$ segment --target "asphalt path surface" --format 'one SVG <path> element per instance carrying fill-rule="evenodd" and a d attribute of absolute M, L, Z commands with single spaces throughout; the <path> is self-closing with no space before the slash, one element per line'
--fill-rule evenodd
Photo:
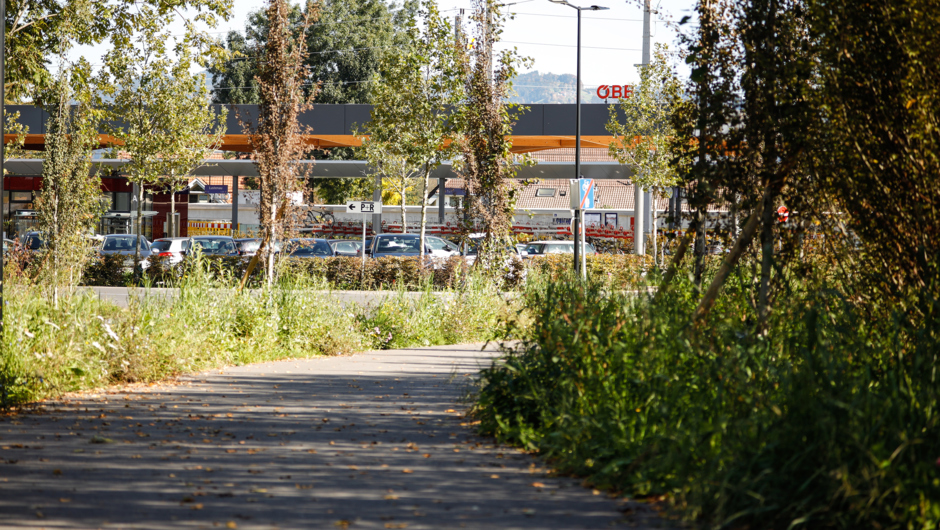
<path fill-rule="evenodd" d="M 472 422 L 465 417 L 465 397 L 475 373 L 495 355 L 474 345 L 368 352 L 352 356 L 281 361 L 212 371 L 157 386 L 138 385 L 74 395 L 0 417 L 0 528 L 364 528 L 599 528 L 620 527 L 659 528 L 668 526 L 649 505 L 613 498 L 584 486 L 575 478 L 553 476 L 542 460 L 475 434 Z"/>
<path fill-rule="evenodd" d="M 127 307 L 130 299 L 134 297 L 148 298 L 172 298 L 178 290 L 174 288 L 155 288 L 145 289 L 121 287 L 86 287 L 100 299 L 109 301 L 120 307 Z M 355 303 L 364 306 L 375 306 L 390 297 L 399 296 L 398 291 L 323 291 L 318 293 L 327 294 L 341 304 Z M 425 293 L 421 292 L 404 292 L 404 296 L 412 298 L 419 298 Z M 435 295 L 448 297 L 453 296 L 453 293 L 435 293 Z"/>

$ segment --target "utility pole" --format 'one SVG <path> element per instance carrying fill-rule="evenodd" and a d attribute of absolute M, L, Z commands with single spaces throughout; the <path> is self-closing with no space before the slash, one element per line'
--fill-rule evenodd
<path fill-rule="evenodd" d="M 650 203 L 650 199 L 649 194 L 643 191 L 642 187 L 638 184 L 634 184 L 634 246 L 635 254 L 640 255 L 645 255 L 645 247 L 646 219 L 648 215 Z M 642 53 L 641 60 L 641 67 L 649 66 L 650 58 L 650 17 L 651 13 L 650 0 L 644 0 Z"/>
<path fill-rule="evenodd" d="M 5 92 L 4 88 L 5 80 L 5 8 L 6 0 L 0 0 L 0 197 L 3 197 L 3 189 L 4 171 L 3 164 L 5 156 L 5 123 L 4 110 Z M 0 337 L 2 337 L 3 331 L 3 310 L 4 302 L 3 298 L 4 270 L 4 262 L 2 249 L 0 249 Z M 5 239 L 5 222 L 4 215 L 0 207 L 0 234 Z"/>

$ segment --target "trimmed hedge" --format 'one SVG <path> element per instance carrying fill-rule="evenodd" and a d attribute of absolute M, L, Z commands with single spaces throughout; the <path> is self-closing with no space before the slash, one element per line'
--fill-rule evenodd
<path fill-rule="evenodd" d="M 435 263 L 435 267 L 422 267 L 417 257 L 385 257 L 366 260 L 363 272 L 361 258 L 351 257 L 288 259 L 281 260 L 278 265 L 280 274 L 302 273 L 325 279 L 332 288 L 340 290 L 370 290 L 402 287 L 407 290 L 419 289 L 429 284 L 437 290 L 460 287 L 472 270 L 463 257 L 456 256 Z M 632 288 L 645 285 L 647 273 L 653 269 L 652 256 L 598 254 L 586 256 L 589 276 L 611 286 L 622 288 Z M 247 269 L 250 258 L 205 256 L 202 261 L 188 260 L 175 266 L 169 265 L 165 258 L 151 257 L 149 267 L 144 273 L 153 286 L 157 286 L 190 274 L 198 262 L 213 277 L 239 280 Z M 500 273 L 504 289 L 516 289 L 524 284 L 526 276 L 533 273 L 549 281 L 558 281 L 568 277 L 572 269 L 572 256 L 567 254 L 534 257 L 523 261 L 515 260 L 509 261 Z M 132 276 L 123 270 L 123 257 L 112 256 L 97 259 L 86 269 L 83 285 L 122 286 L 132 283 Z M 264 264 L 259 262 L 249 284 L 254 287 L 260 286 L 263 280 Z"/>

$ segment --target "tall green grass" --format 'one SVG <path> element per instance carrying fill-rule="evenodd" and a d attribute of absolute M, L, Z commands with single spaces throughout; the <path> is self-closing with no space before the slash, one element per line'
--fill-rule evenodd
<path fill-rule="evenodd" d="M 208 259 L 172 285 L 178 288 L 173 296 L 160 296 L 158 291 L 134 298 L 126 309 L 99 299 L 89 290 L 60 298 L 58 308 L 42 296 L 36 286 L 21 277 L 5 286 L 5 324 L 0 355 L 0 406 L 9 406 L 67 392 L 126 382 L 148 382 L 209 368 L 287 358 L 343 354 L 379 348 L 435 345 L 489 340 L 499 333 L 500 323 L 512 309 L 492 284 L 473 279 L 443 293 L 432 292 L 429 283 L 420 296 L 408 295 L 403 288 L 372 308 L 332 299 L 325 279 L 304 274 L 282 274 L 274 289 L 237 292 L 237 278 L 216 269 Z"/>
<path fill-rule="evenodd" d="M 940 518 L 940 435 L 938 364 L 940 353 L 940 302 L 930 297 L 909 299 L 926 318 L 911 319 L 910 305 L 867 304 L 861 308 L 821 282 L 793 290 L 785 301 L 779 301 L 767 332 L 754 333 L 751 278 L 735 276 L 708 322 L 695 328 L 688 321 L 696 302 L 691 285 L 684 281 L 655 304 L 647 297 L 624 297 L 595 284 L 553 283 L 528 293 L 526 302 L 534 322 L 527 339 L 482 373 L 475 411 L 483 431 L 550 457 L 560 471 L 586 477 L 591 483 L 633 496 L 668 495 L 676 513 L 705 528 L 937 528 Z"/>

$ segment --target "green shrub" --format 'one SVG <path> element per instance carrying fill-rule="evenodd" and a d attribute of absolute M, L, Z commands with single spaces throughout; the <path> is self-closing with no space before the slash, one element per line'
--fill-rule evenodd
<path fill-rule="evenodd" d="M 753 333 L 754 313 L 748 296 L 753 281 L 745 276 L 734 276 L 708 322 L 692 329 L 688 320 L 697 300 L 685 279 L 654 305 L 649 298 L 610 294 L 605 286 L 556 283 L 526 294 L 534 322 L 526 340 L 483 373 L 475 411 L 483 431 L 549 456 L 561 471 L 586 476 L 590 482 L 633 496 L 668 494 L 679 512 L 703 527 L 758 528 L 936 528 L 940 520 L 940 423 L 937 369 L 940 353 L 940 303 L 934 299 L 909 299 L 927 318 L 914 322 L 905 307 L 871 303 L 862 309 L 821 282 L 794 289 L 786 301 L 779 301 L 766 333 Z"/>

